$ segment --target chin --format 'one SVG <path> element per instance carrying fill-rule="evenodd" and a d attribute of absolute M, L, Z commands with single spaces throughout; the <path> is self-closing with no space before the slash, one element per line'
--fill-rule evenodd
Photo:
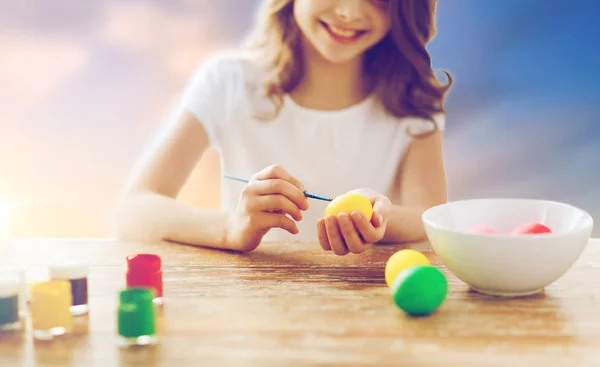
<path fill-rule="evenodd" d="M 354 61 L 361 56 L 361 52 L 338 52 L 326 50 L 320 50 L 319 53 L 323 59 L 333 64 L 342 64 Z"/>

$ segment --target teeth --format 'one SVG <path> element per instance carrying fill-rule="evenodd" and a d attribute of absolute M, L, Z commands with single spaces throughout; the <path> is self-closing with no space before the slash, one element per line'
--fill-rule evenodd
<path fill-rule="evenodd" d="M 352 38 L 356 36 L 359 32 L 358 31 L 348 30 L 347 30 L 333 25 L 329 25 L 330 30 L 335 34 L 342 37 L 347 38 Z"/>

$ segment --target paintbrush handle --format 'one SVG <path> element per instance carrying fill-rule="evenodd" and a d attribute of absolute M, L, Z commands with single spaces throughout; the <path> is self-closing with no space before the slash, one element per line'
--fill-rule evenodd
<path fill-rule="evenodd" d="M 304 190 L 304 195 L 309 198 L 311 198 L 324 201 L 332 201 L 332 199 L 328 197 L 305 191 Z M 248 181 L 250 180 L 239 177 L 226 174 L 225 173 L 224 177 L 232 180 L 243 182 L 246 183 L 250 182 Z"/>
<path fill-rule="evenodd" d="M 224 177 L 229 179 L 246 183 L 250 182 L 249 181 L 249 180 L 238 177 L 225 174 Z"/>

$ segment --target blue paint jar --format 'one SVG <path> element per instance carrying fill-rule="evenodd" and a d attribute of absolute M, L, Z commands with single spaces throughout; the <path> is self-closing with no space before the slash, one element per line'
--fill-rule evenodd
<path fill-rule="evenodd" d="M 49 275 L 52 280 L 66 280 L 70 282 L 71 288 L 72 304 L 70 308 L 72 314 L 75 316 L 83 315 L 89 312 L 88 299 L 88 279 L 89 267 L 87 264 L 75 262 L 62 263 L 52 264 L 49 268 Z"/>
<path fill-rule="evenodd" d="M 22 277 L 22 273 L 19 271 L 14 271 L 4 270 L 0 272 L 0 330 L 15 330 L 20 328 L 21 324 L 19 316 L 20 296 L 23 288 Z"/>

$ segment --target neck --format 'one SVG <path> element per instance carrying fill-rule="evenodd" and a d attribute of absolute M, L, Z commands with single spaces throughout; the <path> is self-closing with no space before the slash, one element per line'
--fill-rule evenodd
<path fill-rule="evenodd" d="M 306 107 L 323 110 L 336 110 L 346 108 L 356 104 L 363 100 L 368 95 L 366 83 L 363 77 L 363 61 L 360 57 L 344 63 L 332 63 L 324 59 L 313 47 L 305 45 L 303 54 L 304 60 L 304 72 L 303 77 L 299 84 L 290 94 L 298 104 Z"/>

